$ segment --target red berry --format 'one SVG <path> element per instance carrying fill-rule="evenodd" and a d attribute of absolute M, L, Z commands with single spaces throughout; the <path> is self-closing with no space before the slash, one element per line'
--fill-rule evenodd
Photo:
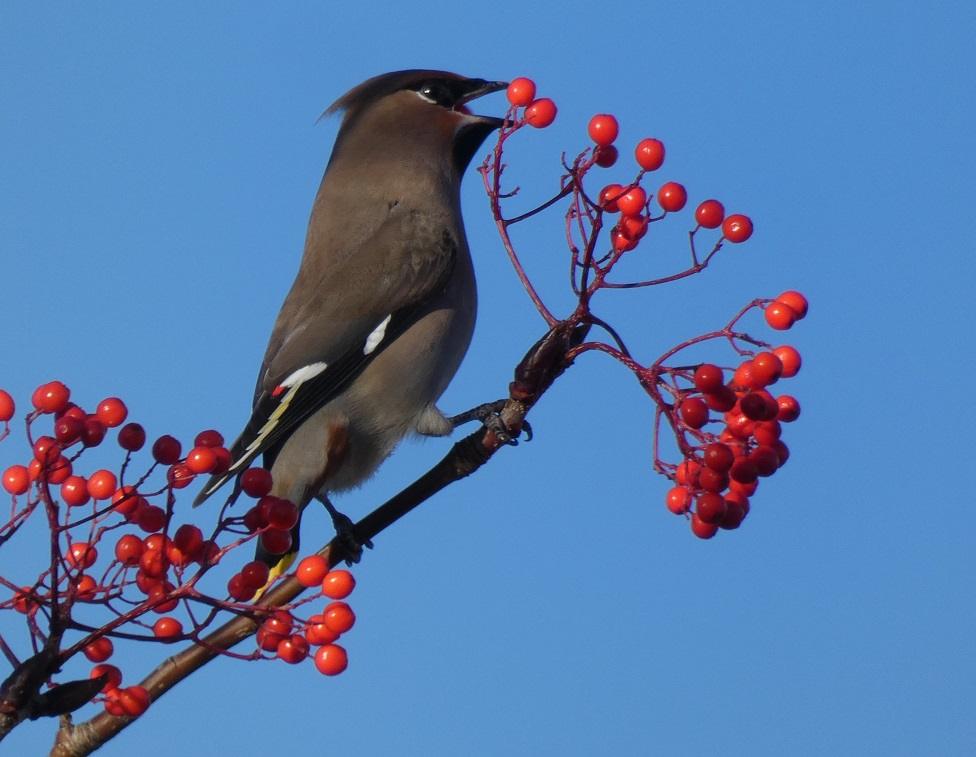
<path fill-rule="evenodd" d="M 180 459 L 182 447 L 179 441 L 170 435 L 163 435 L 154 442 L 152 449 L 152 455 L 157 462 L 164 465 L 171 465 L 175 463 Z"/>
<path fill-rule="evenodd" d="M 722 224 L 723 236 L 733 243 L 740 243 L 745 241 L 750 238 L 753 232 L 753 225 L 751 220 L 747 216 L 740 214 L 734 214 L 727 217 Z"/>
<path fill-rule="evenodd" d="M 144 428 L 139 423 L 128 423 L 119 431 L 118 438 L 118 443 L 121 448 L 131 452 L 135 452 L 139 450 L 145 445 L 146 435 Z"/>
<path fill-rule="evenodd" d="M 289 664 L 296 664 L 302 661 L 307 657 L 309 650 L 309 643 L 302 635 L 294 634 L 281 640 L 277 646 L 276 651 L 278 657 Z"/>
<path fill-rule="evenodd" d="M 588 133 L 590 137 L 597 145 L 604 146 L 610 146 L 616 139 L 619 132 L 619 125 L 617 120 L 613 115 L 607 114 L 598 114 L 592 117 L 588 125 Z"/>
<path fill-rule="evenodd" d="M 659 189 L 657 197 L 659 205 L 667 212 L 676 212 L 681 210 L 685 205 L 687 201 L 687 193 L 684 187 L 680 183 L 674 182 L 667 182 Z"/>
<path fill-rule="evenodd" d="M 231 466 L 232 460 L 231 454 L 225 447 L 211 447 L 216 459 L 214 468 L 212 472 L 215 475 L 220 475 L 227 472 Z"/>
<path fill-rule="evenodd" d="M 57 413 L 62 411 L 67 407 L 70 396 L 70 390 L 61 381 L 52 381 L 38 387 L 32 394 L 32 402 L 35 408 L 43 413 Z"/>
<path fill-rule="evenodd" d="M 665 148 L 663 144 L 660 140 L 652 138 L 645 138 L 639 142 L 635 150 L 635 157 L 637 162 L 642 169 L 646 171 L 653 171 L 658 169 L 663 164 L 665 155 Z"/>
<path fill-rule="evenodd" d="M 131 686 L 120 690 L 118 697 L 119 703 L 125 714 L 131 717 L 137 717 L 144 713 L 148 708 L 150 703 L 150 698 L 147 690 L 141 686 Z"/>
<path fill-rule="evenodd" d="M 104 709 L 110 714 L 116 717 L 123 717 L 126 713 L 120 702 L 121 691 L 116 688 L 105 691 L 105 700 L 103 703 Z"/>
<path fill-rule="evenodd" d="M 266 520 L 262 514 L 261 508 L 256 505 L 245 512 L 242 519 L 244 527 L 251 533 L 265 527 L 267 524 Z"/>
<path fill-rule="evenodd" d="M 677 486 L 670 489 L 666 496 L 666 506 L 674 514 L 680 515 L 688 512 L 691 502 L 691 494 L 690 490 L 682 486 Z"/>
<path fill-rule="evenodd" d="M 764 317 L 769 326 L 777 330 L 786 330 L 790 328 L 797 319 L 795 311 L 789 306 L 779 302 L 774 301 L 767 306 L 764 311 Z"/>
<path fill-rule="evenodd" d="M 337 601 L 328 605 L 323 612 L 323 621 L 328 628 L 336 633 L 343 634 L 352 628 L 356 619 L 355 615 L 350 606 L 346 602 Z"/>
<path fill-rule="evenodd" d="M 735 459 L 729 472 L 731 488 L 736 482 L 748 484 L 756 481 L 758 475 L 758 471 L 754 462 L 746 457 L 740 457 Z"/>
<path fill-rule="evenodd" d="M 685 460 L 677 466 L 675 473 L 675 481 L 679 484 L 691 487 L 697 487 L 701 469 L 701 464 L 694 460 Z"/>
<path fill-rule="evenodd" d="M 708 406 L 702 399 L 696 398 L 685 398 L 679 407 L 679 412 L 683 421 L 690 427 L 696 429 L 700 429 L 708 422 L 709 414 Z"/>
<path fill-rule="evenodd" d="M 78 542 L 70 545 L 66 558 L 69 565 L 76 568 L 86 569 L 90 567 L 96 562 L 98 554 L 96 547 L 86 542 Z"/>
<path fill-rule="evenodd" d="M 343 599 L 350 595 L 356 586 L 356 582 L 354 577 L 349 571 L 342 569 L 337 569 L 329 572 L 324 578 L 322 582 L 322 594 L 333 599 Z"/>
<path fill-rule="evenodd" d="M 773 352 L 781 361 L 783 368 L 781 378 L 789 378 L 795 376 L 800 370 L 802 363 L 801 355 L 796 349 L 788 345 L 784 345 L 774 349 Z"/>
<path fill-rule="evenodd" d="M 312 555 L 302 559 L 299 563 L 296 572 L 296 578 L 300 584 L 306 587 L 314 586 L 321 583 L 329 571 L 329 566 L 327 561 L 320 555 Z"/>
<path fill-rule="evenodd" d="M 196 475 L 186 463 L 177 463 L 169 467 L 167 474 L 167 482 L 175 489 L 181 489 L 186 487 L 191 484 Z"/>
<path fill-rule="evenodd" d="M 240 574 L 235 574 L 229 580 L 227 586 L 228 594 L 234 601 L 245 602 L 253 598 L 257 590 L 256 588 L 245 584 Z"/>
<path fill-rule="evenodd" d="M 646 193 L 643 188 L 637 186 L 629 189 L 620 196 L 617 200 L 617 206 L 620 212 L 626 216 L 640 216 L 645 209 L 647 198 Z"/>
<path fill-rule="evenodd" d="M 758 487 L 758 480 L 747 482 L 741 482 L 733 479 L 730 483 L 729 487 L 730 493 L 740 494 L 747 497 L 754 495 Z"/>
<path fill-rule="evenodd" d="M 159 531 L 166 525 L 166 512 L 160 507 L 148 504 L 137 509 L 137 522 L 140 529 L 147 533 L 151 533 Z"/>
<path fill-rule="evenodd" d="M 193 474 L 206 474 L 212 472 L 216 464 L 217 459 L 214 451 L 211 447 L 205 446 L 196 446 L 188 453 L 185 465 Z"/>
<path fill-rule="evenodd" d="M 101 663 L 94 666 L 90 673 L 90 678 L 93 679 L 105 676 L 105 683 L 100 690 L 103 694 L 111 689 L 115 689 L 121 684 L 122 678 L 122 674 L 119 668 L 110 664 Z"/>
<path fill-rule="evenodd" d="M 38 438 L 33 447 L 34 458 L 43 464 L 53 464 L 60 456 L 62 451 L 61 447 L 53 437 L 45 435 Z"/>
<path fill-rule="evenodd" d="M 173 640 L 183 635 L 183 628 L 182 623 L 177 619 L 169 616 L 165 616 L 160 618 L 154 623 L 153 628 L 154 635 L 159 639 L 168 640 Z"/>
<path fill-rule="evenodd" d="M 342 646 L 335 644 L 326 644 L 318 649 L 314 658 L 314 663 L 318 671 L 325 675 L 332 676 L 340 674 L 347 668 L 348 662 L 347 654 L 345 650 Z"/>
<path fill-rule="evenodd" d="M 611 242 L 614 249 L 619 252 L 626 252 L 633 249 L 637 246 L 638 242 L 626 234 L 618 227 L 614 227 L 611 233 Z"/>
<path fill-rule="evenodd" d="M 292 543 L 292 536 L 288 530 L 274 529 L 269 529 L 260 536 L 262 545 L 267 552 L 274 555 L 283 554 L 287 552 L 291 547 Z"/>
<path fill-rule="evenodd" d="M 628 238 L 635 240 L 639 240 L 646 234 L 649 224 L 648 216 L 638 215 L 636 216 L 625 216 L 621 217 L 618 227 Z"/>
<path fill-rule="evenodd" d="M 786 444 L 781 440 L 777 440 L 772 446 L 777 455 L 779 467 L 782 467 L 788 460 L 790 456 L 790 451 Z"/>
<path fill-rule="evenodd" d="M 138 564 L 143 553 L 144 547 L 142 540 L 132 534 L 128 534 L 119 538 L 116 544 L 114 552 L 117 560 L 123 564 L 128 566 L 132 566 Z"/>
<path fill-rule="evenodd" d="M 192 524 L 183 524 L 176 531 L 173 537 L 173 545 L 186 558 L 185 562 L 171 558 L 172 562 L 183 565 L 193 559 L 202 546 L 204 541 L 202 532 L 199 527 Z"/>
<path fill-rule="evenodd" d="M 762 387 L 767 386 L 777 381 L 783 373 L 783 365 L 779 357 L 772 352 L 763 351 L 757 354 L 752 360 L 752 371 L 753 379 Z"/>
<path fill-rule="evenodd" d="M 89 575 L 83 574 L 79 574 L 76 580 L 72 581 L 77 593 L 78 598 L 84 601 L 92 600 L 95 594 L 97 587 L 95 580 Z"/>
<path fill-rule="evenodd" d="M 702 227 L 711 229 L 716 228 L 721 225 L 724 218 L 724 206 L 718 200 L 710 199 L 702 202 L 697 208 L 695 214 L 696 220 Z"/>
<path fill-rule="evenodd" d="M 0 389 L 0 422 L 7 422 L 12 419 L 15 413 L 15 404 L 13 399 L 9 393 L 4 390 Z"/>
<path fill-rule="evenodd" d="M 619 154 L 617 148 L 612 145 L 598 147 L 595 151 L 595 161 L 596 165 L 606 168 L 613 166 L 617 162 Z"/>
<path fill-rule="evenodd" d="M 745 517 L 747 513 L 747 509 L 743 507 L 735 497 L 739 495 L 729 495 L 725 497 L 726 512 L 718 522 L 719 527 L 723 529 L 730 530 L 738 528 Z"/>
<path fill-rule="evenodd" d="M 556 104 L 550 98 L 541 98 L 534 101 L 526 107 L 524 114 L 525 122 L 536 128 L 544 128 L 550 125 L 555 119 L 557 112 Z"/>
<path fill-rule="evenodd" d="M 796 320 L 800 320 L 804 318 L 808 310 L 808 301 L 804 295 L 794 290 L 788 290 L 776 297 L 775 301 L 786 305 L 792 309 L 796 315 Z"/>
<path fill-rule="evenodd" d="M 95 414 L 98 420 L 107 427 L 112 428 L 119 426 L 124 422 L 128 414 L 127 407 L 121 399 L 115 397 L 111 397 L 104 400 L 97 406 Z"/>
<path fill-rule="evenodd" d="M 263 622 L 262 627 L 271 632 L 284 636 L 290 635 L 294 626 L 294 619 L 288 611 L 282 610 L 278 610 L 269 615 Z"/>
<path fill-rule="evenodd" d="M 621 184 L 609 184 L 602 189 L 599 196 L 599 206 L 608 212 L 613 213 L 619 212 L 618 201 L 619 197 L 623 194 L 624 188 Z"/>
<path fill-rule="evenodd" d="M 320 645 L 329 644 L 335 641 L 339 638 L 339 634 L 334 633 L 325 625 L 323 616 L 319 614 L 310 617 L 307 622 L 304 630 L 305 636 L 309 643 L 315 645 Z"/>
<path fill-rule="evenodd" d="M 266 585 L 270 576 L 270 570 L 268 565 L 262 561 L 256 560 L 244 565 L 240 572 L 241 578 L 245 585 L 254 589 L 260 589 Z"/>
<path fill-rule="evenodd" d="M 96 416 L 87 416 L 83 422 L 84 424 L 81 435 L 82 442 L 85 447 L 95 447 L 101 444 L 106 434 L 106 426 Z"/>
<path fill-rule="evenodd" d="M 253 498 L 259 499 L 269 494 L 273 484 L 271 473 L 263 468 L 251 468 L 243 472 L 240 481 L 241 487 L 244 493 Z"/>
<path fill-rule="evenodd" d="M 755 429 L 754 433 L 757 444 L 771 446 L 780 438 L 782 430 L 781 426 L 778 420 L 767 420 L 755 424 Z"/>
<path fill-rule="evenodd" d="M 84 646 L 82 650 L 84 654 L 90 661 L 98 663 L 103 662 L 111 657 L 114 651 L 114 647 L 112 641 L 107 637 L 102 636 Z"/>
<path fill-rule="evenodd" d="M 778 409 L 776 419 L 782 422 L 791 422 L 796 420 L 800 415 L 800 406 L 797 400 L 793 397 L 789 395 L 780 395 L 776 400 Z"/>
<path fill-rule="evenodd" d="M 221 551 L 219 546 L 212 540 L 204 540 L 194 556 L 194 561 L 204 567 L 218 564 L 221 556 Z"/>
<path fill-rule="evenodd" d="M 693 381 L 696 388 L 699 392 L 706 393 L 712 393 L 720 391 L 724 386 L 724 377 L 722 369 L 717 366 L 712 364 L 705 363 L 698 366 L 694 372 Z"/>
<path fill-rule="evenodd" d="M 108 499 L 113 496 L 117 489 L 117 480 L 115 474 L 110 471 L 102 469 L 97 471 L 90 476 L 87 483 L 88 492 L 94 500 L 103 500 Z"/>
<path fill-rule="evenodd" d="M 162 581 L 150 587 L 147 597 L 147 601 L 153 603 L 152 612 L 162 615 L 173 611 L 178 606 L 178 598 L 172 598 L 164 601 L 165 597 L 171 595 L 175 588 L 169 581 Z"/>
<path fill-rule="evenodd" d="M 60 492 L 61 498 L 66 505 L 70 507 L 75 507 L 83 505 L 90 501 L 90 495 L 88 489 L 88 482 L 84 477 L 72 475 L 65 479 L 61 486 Z"/>
<path fill-rule="evenodd" d="M 73 416 L 64 415 L 54 423 L 54 433 L 57 440 L 62 446 L 68 446 L 79 439 L 84 429 L 84 421 Z"/>
<path fill-rule="evenodd" d="M 20 465 L 12 465 L 5 470 L 3 475 L 2 482 L 3 488 L 9 493 L 15 495 L 20 495 L 26 493 L 30 486 L 30 476 L 27 467 Z"/>
<path fill-rule="evenodd" d="M 145 501 L 132 486 L 127 485 L 117 490 L 112 496 L 113 508 L 115 511 L 124 516 L 128 516 L 136 512 L 142 504 L 147 504 Z"/>
<path fill-rule="evenodd" d="M 720 442 L 716 442 L 706 445 L 703 451 L 703 462 L 707 467 L 719 472 L 727 472 L 731 467 L 734 460 L 734 455 L 731 449 L 726 445 Z"/>
<path fill-rule="evenodd" d="M 737 397 L 734 392 L 728 387 L 723 385 L 715 392 L 707 393 L 703 395 L 707 405 L 712 410 L 720 412 L 727 412 L 735 406 Z"/>
<path fill-rule="evenodd" d="M 147 547 L 140 558 L 139 565 L 140 571 L 150 578 L 159 579 L 164 578 L 170 567 L 170 563 L 167 556 L 159 549 L 154 549 Z"/>
<path fill-rule="evenodd" d="M 269 631 L 262 626 L 257 629 L 256 636 L 257 647 L 265 651 L 276 652 L 278 644 L 287 636 Z"/>
<path fill-rule="evenodd" d="M 209 429 L 201 432 L 195 437 L 194 446 L 199 447 L 221 447 L 224 443 L 224 438 L 219 432 L 213 429 Z"/>
<path fill-rule="evenodd" d="M 779 466 L 779 456 L 774 448 L 767 446 L 757 446 L 749 455 L 749 459 L 755 463 L 759 476 L 764 477 L 771 476 Z"/>
<path fill-rule="evenodd" d="M 691 519 L 691 527 L 694 535 L 702 539 L 709 539 L 714 536 L 718 529 L 717 524 L 707 523 L 700 518 L 697 513 L 693 513 Z"/>
<path fill-rule="evenodd" d="M 729 483 L 729 477 L 727 472 L 719 471 L 706 466 L 700 470 L 698 480 L 699 487 L 704 491 L 717 493 L 721 492 L 727 488 Z"/>
<path fill-rule="evenodd" d="M 706 492 L 699 495 L 696 501 L 696 513 L 700 519 L 706 523 L 718 523 L 726 513 L 726 506 L 725 499 L 719 494 L 710 492 Z"/>
<path fill-rule="evenodd" d="M 535 97 L 536 90 L 536 86 L 533 80 L 525 77 L 517 77 L 510 82 L 507 89 L 506 94 L 509 101 L 513 106 L 522 107 L 529 105 Z"/>
<path fill-rule="evenodd" d="M 299 515 L 298 509 L 293 503 L 288 500 L 276 497 L 270 497 L 263 498 L 262 502 L 268 501 L 266 514 L 268 525 L 273 528 L 284 530 L 289 530 L 297 524 Z"/>

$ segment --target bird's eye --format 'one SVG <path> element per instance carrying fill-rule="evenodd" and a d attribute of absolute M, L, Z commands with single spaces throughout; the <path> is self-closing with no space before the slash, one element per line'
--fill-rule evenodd
<path fill-rule="evenodd" d="M 448 89 L 439 83 L 435 82 L 428 82 L 423 84 L 416 90 L 418 95 L 424 99 L 432 103 L 447 107 L 451 105 L 453 99 Z"/>

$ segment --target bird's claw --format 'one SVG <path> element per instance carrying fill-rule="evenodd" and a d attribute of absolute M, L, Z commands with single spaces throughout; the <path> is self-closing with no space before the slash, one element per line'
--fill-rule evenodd
<path fill-rule="evenodd" d="M 360 562 L 364 547 L 372 550 L 373 546 L 372 540 L 367 539 L 361 542 L 355 537 L 354 523 L 349 517 L 335 508 L 327 498 L 319 498 L 330 513 L 336 533 L 336 538 L 347 565 L 352 565 Z"/>
<path fill-rule="evenodd" d="M 513 433 L 505 423 L 501 416 L 501 411 L 508 400 L 503 399 L 483 404 L 448 419 L 455 428 L 465 423 L 475 420 L 480 421 L 485 428 L 492 431 L 502 443 L 513 446 L 518 446 L 517 433 Z M 531 426 L 528 421 L 523 420 L 521 432 L 525 432 L 525 441 L 531 441 L 533 434 Z"/>

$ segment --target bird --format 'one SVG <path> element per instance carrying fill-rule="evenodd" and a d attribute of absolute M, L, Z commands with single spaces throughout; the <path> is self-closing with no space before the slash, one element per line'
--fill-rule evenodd
<path fill-rule="evenodd" d="M 405 435 L 446 436 L 456 424 L 435 405 L 458 369 L 470 343 L 476 319 L 477 289 L 460 207 L 460 185 L 466 169 L 487 136 L 503 125 L 504 119 L 473 113 L 466 105 L 474 99 L 508 87 L 506 82 L 464 77 L 447 71 L 412 69 L 387 73 L 366 80 L 336 100 L 322 115 L 343 114 L 333 149 L 312 207 L 300 267 L 275 322 L 257 378 L 250 419 L 231 448 L 231 464 L 225 472 L 211 476 L 193 503 L 196 507 L 261 457 L 273 480 L 271 495 L 292 501 L 301 511 L 315 498 L 326 504 L 338 531 L 352 523 L 333 507 L 328 495 L 355 488 L 371 477 Z M 282 555 L 269 554 L 258 539 L 258 558 L 270 566 L 270 580 L 287 570 L 299 550 L 298 523 L 289 549 Z"/>

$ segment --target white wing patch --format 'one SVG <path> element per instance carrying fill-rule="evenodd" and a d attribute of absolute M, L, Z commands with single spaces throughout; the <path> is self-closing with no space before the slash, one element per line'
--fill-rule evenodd
<path fill-rule="evenodd" d="M 392 314 L 386 317 L 369 335 L 366 340 L 363 351 L 363 355 L 369 355 L 380 345 L 385 336 L 385 331 L 391 319 Z"/>
<path fill-rule="evenodd" d="M 286 388 L 288 389 L 255 438 L 245 449 L 245 453 L 229 467 L 228 472 L 234 471 L 252 458 L 251 453 L 260 446 L 277 425 L 279 420 L 286 411 L 300 388 L 304 383 L 322 373 L 328 367 L 326 362 L 317 362 L 298 369 L 283 380 L 276 389 L 274 395 Z"/>
<path fill-rule="evenodd" d="M 328 367 L 326 362 L 317 362 L 298 369 L 291 374 L 282 381 L 279 386 L 287 388 L 291 388 L 311 379 L 320 374 Z"/>

